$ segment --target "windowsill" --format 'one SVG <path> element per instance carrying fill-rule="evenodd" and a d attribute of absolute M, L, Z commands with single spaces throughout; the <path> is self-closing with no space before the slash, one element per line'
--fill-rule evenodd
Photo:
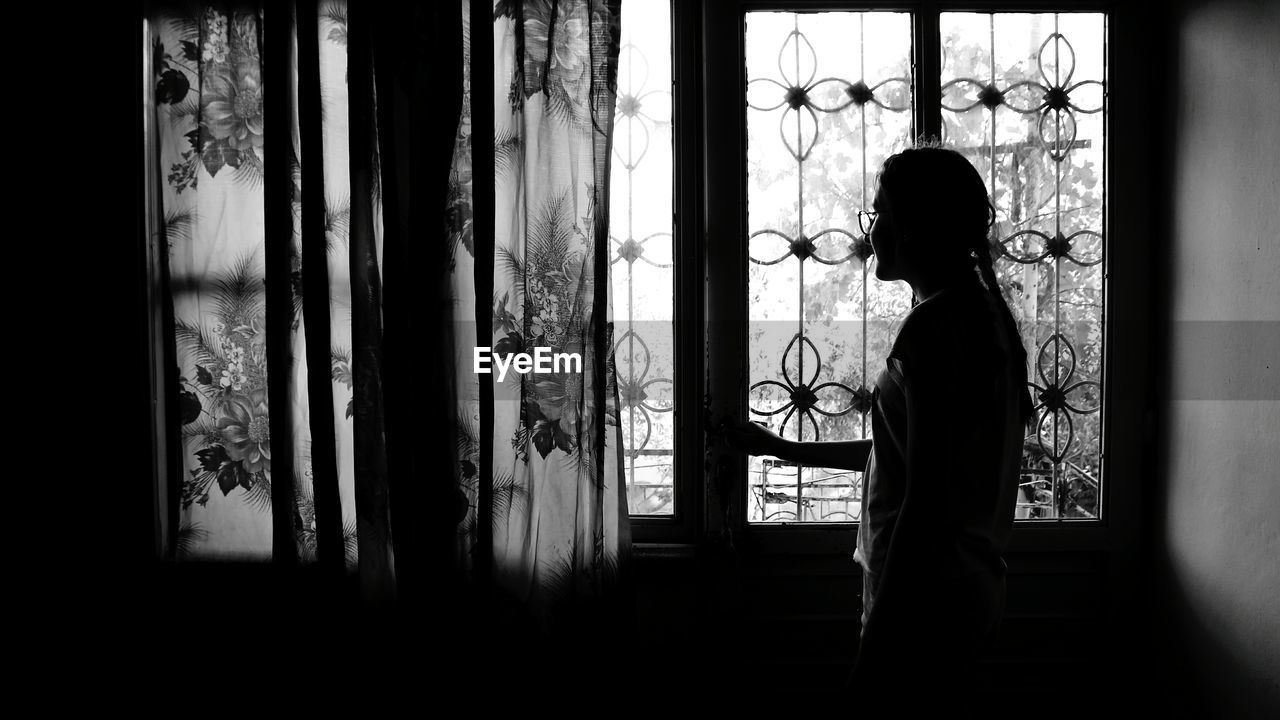
<path fill-rule="evenodd" d="M 632 546 L 632 554 L 635 559 L 645 561 L 663 561 L 692 560 L 696 552 L 695 544 L 681 543 L 634 542 Z"/>
<path fill-rule="evenodd" d="M 780 525 L 763 525 L 751 526 L 737 533 L 736 545 L 739 552 L 745 555 L 851 555 L 856 547 L 857 523 L 846 524 Z M 1095 520 L 1045 520 L 1041 521 L 1021 521 L 1016 525 L 1008 548 L 1009 552 L 1043 552 L 1104 551 L 1109 548 L 1109 529 L 1103 522 Z M 633 557 L 647 561 L 687 560 L 694 557 L 699 546 L 695 543 L 632 542 Z"/>

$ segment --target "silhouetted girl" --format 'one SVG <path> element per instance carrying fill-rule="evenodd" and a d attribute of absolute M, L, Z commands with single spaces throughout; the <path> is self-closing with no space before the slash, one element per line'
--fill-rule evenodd
<path fill-rule="evenodd" d="M 729 429 L 729 445 L 749 453 L 771 455 L 805 465 L 864 471 L 856 560 L 863 569 L 862 641 L 851 682 L 860 699 L 873 703 L 949 705 L 974 688 L 977 652 L 992 638 L 1003 611 L 1005 594 L 1003 553 L 1012 530 L 1025 425 L 1033 412 L 1026 386 L 1026 358 L 1014 320 L 997 286 L 988 234 L 995 215 L 980 174 L 960 153 L 938 147 L 915 147 L 885 160 L 869 221 L 878 279 L 907 281 L 918 302 L 904 319 L 886 363 L 875 380 L 871 413 L 873 441 L 797 442 L 785 439 L 757 424 L 744 422 Z"/>

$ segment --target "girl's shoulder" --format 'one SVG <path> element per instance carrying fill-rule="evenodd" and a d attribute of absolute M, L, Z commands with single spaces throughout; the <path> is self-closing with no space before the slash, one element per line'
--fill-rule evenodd
<path fill-rule="evenodd" d="M 906 359 L 909 365 L 929 365 L 934 360 L 952 363 L 984 356 L 999 349 L 1000 318 L 982 287 L 972 289 L 946 290 L 915 306 L 906 316 L 895 340 L 890 354 L 895 357 Z"/>

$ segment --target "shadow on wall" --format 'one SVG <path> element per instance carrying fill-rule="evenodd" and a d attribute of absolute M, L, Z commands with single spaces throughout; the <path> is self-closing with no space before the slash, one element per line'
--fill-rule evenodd
<path fill-rule="evenodd" d="M 1163 609 L 1156 624 L 1155 651 L 1167 650 L 1168 687 L 1190 696 L 1176 712 L 1209 717 L 1280 717 L 1280 485 L 1276 477 L 1280 461 L 1280 255 L 1280 29 L 1280 7 L 1273 2 L 1184 1 L 1173 23 L 1174 78 L 1168 107 L 1174 124 L 1165 146 L 1169 171 L 1167 235 L 1170 239 L 1164 327 L 1168 371 L 1160 396 L 1161 438 L 1156 577 L 1151 601 Z"/>
<path fill-rule="evenodd" d="M 1168 635 L 1157 640 L 1157 648 L 1171 650 L 1172 666 L 1168 674 L 1153 686 L 1166 688 L 1166 708 L 1176 717 L 1275 718 L 1280 709 L 1280 688 L 1277 684 L 1276 637 L 1261 621 L 1257 627 L 1243 627 L 1239 617 L 1223 607 L 1224 589 L 1198 587 L 1180 577 L 1174 568 L 1165 568 L 1167 580 L 1160 589 L 1165 605 L 1162 625 Z M 1240 637 L 1241 631 L 1255 633 L 1250 637 Z M 1268 661 L 1267 642 L 1272 645 Z"/>

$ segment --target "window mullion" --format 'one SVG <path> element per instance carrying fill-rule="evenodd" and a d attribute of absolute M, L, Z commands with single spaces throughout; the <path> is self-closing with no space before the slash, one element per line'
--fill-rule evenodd
<path fill-rule="evenodd" d="M 744 18 L 742 6 L 736 2 L 701 3 L 702 65 L 703 167 L 704 171 L 700 234 L 705 255 L 705 351 L 704 400 L 698 420 L 707 443 L 704 461 L 705 498 L 712 501 L 702 508 L 702 533 L 713 538 L 745 523 L 746 482 L 727 482 L 728 478 L 745 478 L 745 460 L 716 445 L 713 434 L 726 420 L 746 417 L 746 367 L 747 309 L 741 300 L 747 296 L 745 176 L 746 172 L 746 122 L 742 102 L 745 91 L 745 70 L 743 40 Z"/>
<path fill-rule="evenodd" d="M 939 8 L 937 2 L 924 2 L 919 5 L 913 16 L 913 57 L 914 107 L 915 135 L 931 138 L 941 138 L 941 68 L 940 53 L 941 41 L 939 27 Z"/>

